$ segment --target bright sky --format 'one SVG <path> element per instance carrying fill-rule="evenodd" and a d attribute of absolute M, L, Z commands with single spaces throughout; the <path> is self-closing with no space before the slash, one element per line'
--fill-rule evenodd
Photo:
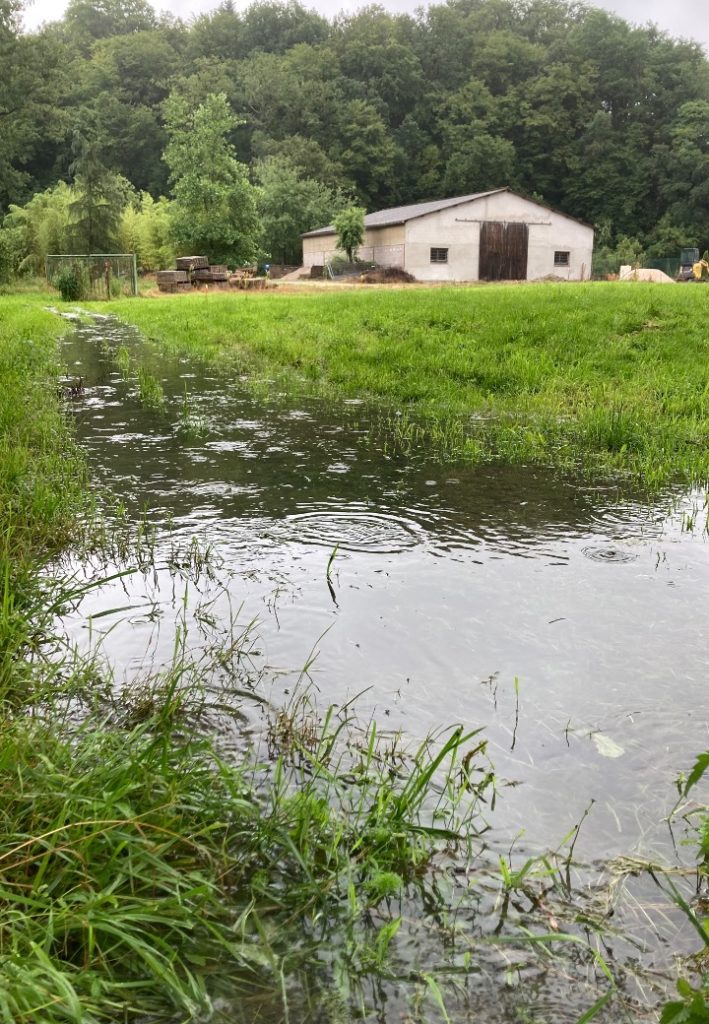
<path fill-rule="evenodd" d="M 593 0 L 593 5 L 616 13 L 632 22 L 643 24 L 651 21 L 674 36 L 692 38 L 703 43 L 709 51 L 709 4 L 705 0 L 602 0 Z M 66 0 L 32 0 L 26 10 L 24 20 L 27 28 L 34 28 L 43 22 L 59 18 L 66 6 Z M 175 15 L 188 19 L 191 15 L 212 9 L 218 5 L 218 0 L 172 0 L 171 4 L 162 0 L 152 0 L 158 9 L 168 9 Z M 313 8 L 331 18 L 342 10 L 350 12 L 366 5 L 363 0 L 303 0 L 304 6 Z M 412 12 L 421 5 L 420 0 L 380 0 L 381 6 L 392 12 Z M 235 0 L 235 8 L 240 9 L 249 6 L 249 0 Z"/>

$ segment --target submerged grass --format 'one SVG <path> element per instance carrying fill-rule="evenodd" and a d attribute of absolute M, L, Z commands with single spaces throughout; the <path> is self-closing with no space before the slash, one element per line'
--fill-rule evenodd
<path fill-rule="evenodd" d="M 449 456 L 506 462 L 537 462 L 568 468 L 630 474 L 652 488 L 670 480 L 706 481 L 709 476 L 709 342 L 704 327 L 709 306 L 709 289 L 596 283 L 577 285 L 539 285 L 295 294 L 210 294 L 100 305 L 138 326 L 147 335 L 173 350 L 188 351 L 256 378 L 280 376 L 326 394 L 368 397 L 402 412 L 401 445 L 418 443 L 420 430 Z"/>
<path fill-rule="evenodd" d="M 146 701 L 136 691 L 100 719 L 93 712 L 79 725 L 59 727 L 55 713 L 5 718 L 0 764 L 0 1020 L 57 1022 L 192 1020 L 211 1013 L 215 998 L 237 999 L 276 991 L 277 1019 L 288 1019 L 288 980 L 319 968 L 347 1003 L 358 978 L 387 975 L 387 949 L 402 921 L 396 905 L 406 893 L 426 907 L 444 909 L 430 868 L 436 855 L 457 846 L 466 861 L 483 826 L 477 789 L 459 784 L 462 756 L 471 737 L 457 729 L 409 754 L 390 738 L 381 742 L 373 725 L 352 744 L 351 716 L 331 712 L 315 731 L 304 732 L 294 720 L 285 747 L 277 739 L 270 758 L 225 761 L 195 726 L 194 667 L 181 654 Z M 413 988 L 421 979 L 413 972 L 408 982 Z"/>

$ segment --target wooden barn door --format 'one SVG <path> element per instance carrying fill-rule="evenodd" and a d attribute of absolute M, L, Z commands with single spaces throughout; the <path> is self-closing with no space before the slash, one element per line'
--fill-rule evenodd
<path fill-rule="evenodd" d="M 481 226 L 480 245 L 479 276 L 480 280 L 492 281 L 509 280 L 525 280 L 527 276 L 528 244 L 528 225 L 519 223 L 483 222 Z"/>

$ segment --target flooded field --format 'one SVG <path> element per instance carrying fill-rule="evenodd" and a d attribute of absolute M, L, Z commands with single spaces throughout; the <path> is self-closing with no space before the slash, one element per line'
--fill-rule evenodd
<path fill-rule="evenodd" d="M 64 385 L 94 480 L 141 530 L 149 555 L 139 572 L 93 587 L 64 625 L 84 649 L 99 647 L 114 669 L 116 689 L 171 663 L 178 641 L 195 651 L 240 646 L 236 684 L 245 718 L 212 719 L 221 751 L 241 759 L 246 739 L 261 744 L 266 708 L 288 708 L 305 691 L 320 711 L 351 704 L 382 733 L 401 732 L 413 742 L 458 723 L 467 730 L 482 729 L 498 784 L 484 854 L 521 862 L 561 848 L 571 864 L 570 839 L 582 821 L 573 849 L 575 887 L 570 926 L 582 938 L 585 919 L 615 935 L 599 954 L 624 967 L 626 994 L 642 1018 L 673 985 L 677 955 L 695 950 L 697 940 L 649 874 L 635 871 L 633 857 L 678 866 L 691 890 L 694 850 L 682 845 L 683 827 L 666 821 L 677 799 L 675 780 L 707 745 L 708 711 L 705 693 L 709 656 L 703 623 L 709 592 L 706 496 L 669 491 L 651 502 L 609 486 L 565 479 L 539 468 L 445 465 L 426 446 L 402 445 L 396 409 L 383 414 L 358 401 L 329 402 L 224 375 L 188 359 L 168 358 L 134 331 L 105 317 L 74 327 L 62 350 L 69 374 Z M 597 962 L 572 958 L 541 974 L 531 955 L 476 952 L 476 979 L 451 1019 L 578 1021 L 603 989 Z M 467 907 L 456 926 L 487 942 L 498 915 L 513 911 L 499 896 L 499 887 L 439 865 L 448 904 Z M 403 979 L 438 941 L 411 905 L 398 946 Z M 408 1005 L 394 988 L 372 992 L 373 1020 L 399 1020 Z M 552 907 L 515 905 L 514 921 L 558 930 Z M 268 1001 L 256 1010 L 227 1003 L 224 1019 L 283 1020 Z M 110 574 L 122 565 L 76 565 L 79 581 Z M 301 1021 L 331 1021 L 318 995 L 317 1011 L 302 1007 Z M 509 986 L 511 976 L 525 980 L 525 998 Z"/>
<path fill-rule="evenodd" d="M 280 707 L 307 684 L 320 708 L 357 699 L 360 715 L 416 738 L 454 723 L 484 730 L 500 786 L 490 843 L 538 852 L 556 847 L 588 811 L 574 854 L 586 864 L 620 856 L 671 859 L 677 855 L 665 818 L 676 800 L 675 779 L 708 743 L 706 684 L 709 667 L 704 622 L 709 595 L 709 552 L 704 495 L 667 492 L 650 503 L 607 487 L 566 481 L 539 469 L 441 464 L 425 448 L 402 455 L 396 438 L 396 409 L 388 420 L 358 401 L 333 404 L 222 376 L 187 360 L 167 359 L 129 328 L 102 320 L 76 327 L 63 346 L 69 377 L 83 379 L 81 393 L 71 396 L 78 436 L 96 480 L 155 531 L 157 564 L 167 565 L 177 545 L 197 539 L 214 564 L 213 578 L 177 590 L 167 568 L 115 582 L 91 592 L 67 623 L 72 636 L 101 645 L 120 678 L 171 659 L 177 622 L 190 622 L 189 642 L 197 648 L 207 633 L 245 629 L 250 636 L 244 676 L 257 693 Z"/>

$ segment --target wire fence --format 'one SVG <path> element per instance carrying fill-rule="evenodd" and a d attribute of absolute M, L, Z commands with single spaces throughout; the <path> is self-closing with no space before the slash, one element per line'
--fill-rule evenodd
<path fill-rule="evenodd" d="M 138 296 L 138 280 L 136 254 L 128 254 L 75 254 L 49 255 L 46 259 L 46 277 L 50 286 L 60 287 L 61 282 L 69 274 L 75 282 L 79 297 L 89 299 L 107 299 L 120 297 L 125 295 Z"/>
<path fill-rule="evenodd" d="M 662 271 L 673 279 L 677 277 L 680 266 L 680 260 L 677 258 L 661 258 L 648 261 L 647 266 L 650 269 L 657 269 Z"/>

